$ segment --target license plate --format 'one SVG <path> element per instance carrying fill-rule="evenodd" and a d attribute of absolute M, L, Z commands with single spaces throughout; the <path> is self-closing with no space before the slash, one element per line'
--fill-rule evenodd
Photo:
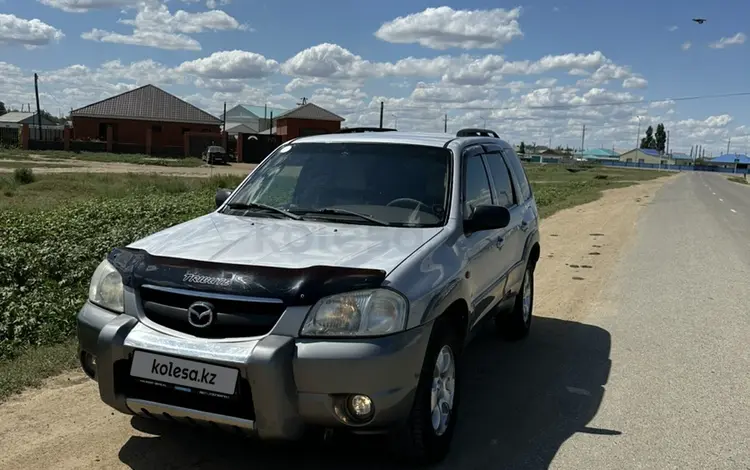
<path fill-rule="evenodd" d="M 223 394 L 230 395 L 234 394 L 238 374 L 238 370 L 214 365 L 139 351 L 135 351 L 133 359 L 130 374 L 135 377 L 160 382 L 205 390 Z"/>

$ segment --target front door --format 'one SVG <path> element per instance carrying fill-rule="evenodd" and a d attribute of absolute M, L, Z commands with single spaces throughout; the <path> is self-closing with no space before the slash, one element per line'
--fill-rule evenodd
<path fill-rule="evenodd" d="M 471 304 L 471 326 L 494 304 L 496 299 L 494 294 L 496 278 L 494 274 L 496 269 L 494 265 L 496 259 L 498 232 L 493 230 L 473 232 L 467 235 L 464 240 L 467 260 L 467 281 L 470 288 Z M 462 209 L 464 218 L 468 217 L 477 205 L 489 205 L 493 203 L 492 192 L 487 170 L 480 151 L 473 152 L 469 151 L 464 159 L 463 204 Z"/>

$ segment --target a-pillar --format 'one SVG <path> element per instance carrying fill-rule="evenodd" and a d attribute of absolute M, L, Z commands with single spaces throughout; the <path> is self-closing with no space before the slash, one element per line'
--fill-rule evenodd
<path fill-rule="evenodd" d="M 21 130 L 21 145 L 22 149 L 27 150 L 29 149 L 29 144 L 30 132 L 29 125 L 27 124 L 23 124 Z"/>
<path fill-rule="evenodd" d="M 151 156 L 152 152 L 152 140 L 153 134 L 152 127 L 148 127 L 146 131 L 146 154 Z"/>
<path fill-rule="evenodd" d="M 107 125 L 106 138 L 107 138 L 106 147 L 106 151 L 109 153 L 113 152 L 113 129 L 112 125 Z"/>

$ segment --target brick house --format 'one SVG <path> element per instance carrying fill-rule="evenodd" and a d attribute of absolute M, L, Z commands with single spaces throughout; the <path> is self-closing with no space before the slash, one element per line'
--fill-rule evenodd
<path fill-rule="evenodd" d="M 117 151 L 138 151 L 146 153 L 180 154 L 184 153 L 186 137 L 193 134 L 213 134 L 220 137 L 222 120 L 153 85 L 146 85 L 72 111 L 73 135 L 75 140 L 98 140 L 105 141 Z"/>
<path fill-rule="evenodd" d="M 339 131 L 341 128 L 341 124 L 345 119 L 312 103 L 307 103 L 274 117 L 274 123 L 275 133 L 281 136 L 282 143 L 298 137 L 313 135 L 332 133 Z"/>

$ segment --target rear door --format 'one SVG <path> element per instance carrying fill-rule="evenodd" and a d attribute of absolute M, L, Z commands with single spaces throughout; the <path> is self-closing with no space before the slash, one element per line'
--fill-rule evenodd
<path fill-rule="evenodd" d="M 527 210 L 522 200 L 521 189 L 512 170 L 503 148 L 496 146 L 485 146 L 487 151 L 484 156 L 488 166 L 491 176 L 496 204 L 505 207 L 510 211 L 511 219 L 505 231 L 503 244 L 496 254 L 497 262 L 497 276 L 508 276 L 507 282 L 503 283 L 503 290 L 500 296 L 505 299 L 512 297 L 517 293 L 521 283 L 523 274 L 523 256 L 526 237 L 526 226 L 523 221 Z"/>

